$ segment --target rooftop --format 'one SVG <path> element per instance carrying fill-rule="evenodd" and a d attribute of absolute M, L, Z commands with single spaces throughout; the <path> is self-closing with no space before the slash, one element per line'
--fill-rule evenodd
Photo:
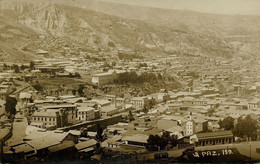
<path fill-rule="evenodd" d="M 142 143 L 147 143 L 147 139 L 150 137 L 148 135 L 138 134 L 131 136 L 126 136 L 121 139 L 125 141 L 130 141 Z"/>
<path fill-rule="evenodd" d="M 200 133 L 196 134 L 198 139 L 203 139 L 218 138 L 229 137 L 233 137 L 233 133 L 230 131 L 220 131 L 218 132 L 214 132 Z"/>
<path fill-rule="evenodd" d="M 91 147 L 95 145 L 96 145 L 97 142 L 95 141 L 97 140 L 91 139 L 90 140 L 84 141 L 77 144 L 74 146 L 78 149 L 76 150 L 80 150 Z"/>
<path fill-rule="evenodd" d="M 95 108 L 87 106 L 80 106 L 82 107 L 78 107 L 78 111 L 90 111 L 95 110 Z"/>
<path fill-rule="evenodd" d="M 64 141 L 63 143 L 50 147 L 47 149 L 51 152 L 58 152 L 58 151 L 66 149 L 74 146 L 75 145 L 73 141 Z"/>

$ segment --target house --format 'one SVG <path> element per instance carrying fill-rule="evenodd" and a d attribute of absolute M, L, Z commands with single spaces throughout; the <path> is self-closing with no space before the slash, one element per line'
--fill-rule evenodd
<path fill-rule="evenodd" d="M 203 118 L 200 118 L 196 117 L 198 118 L 193 118 L 194 124 L 195 128 L 194 126 L 195 133 L 203 132 L 208 131 L 208 120 L 207 120 Z"/>
<path fill-rule="evenodd" d="M 46 65 L 47 66 L 35 66 L 35 70 L 36 69 L 41 71 L 41 73 L 48 73 L 54 75 L 59 72 L 64 72 L 64 68 L 50 66 Z"/>
<path fill-rule="evenodd" d="M 148 143 L 147 144 L 147 140 L 149 137 L 148 135 L 140 134 L 136 134 L 132 136 L 126 136 L 122 138 L 122 142 L 127 145 L 132 145 L 140 147 L 141 145 L 141 147 L 145 147 Z"/>
<path fill-rule="evenodd" d="M 164 98 L 167 94 L 168 93 L 153 93 L 155 94 L 151 94 L 146 97 L 150 100 L 151 99 L 155 99 L 156 102 L 163 102 Z"/>
<path fill-rule="evenodd" d="M 52 106 L 46 105 L 42 106 L 43 109 L 52 110 L 62 109 L 65 113 L 66 111 L 67 120 L 66 122 L 70 123 L 74 123 L 76 121 L 77 115 L 77 106 L 73 104 L 60 104 L 56 105 L 50 105 Z"/>
<path fill-rule="evenodd" d="M 0 88 L 0 99 L 3 100 L 5 99 L 6 93 L 7 95 L 10 91 L 10 86 L 8 85 L 2 85 L 1 83 Z"/>
<path fill-rule="evenodd" d="M 141 108 L 144 107 L 145 103 L 145 101 L 148 99 L 145 97 L 135 97 L 130 100 L 130 101 L 133 105 L 133 107 Z"/>
<path fill-rule="evenodd" d="M 87 155 L 92 155 L 95 149 L 97 141 L 93 139 L 91 139 L 84 141 L 80 142 L 77 144 L 75 146 L 79 154 L 83 154 L 85 155 L 89 154 Z"/>
<path fill-rule="evenodd" d="M 167 129 L 163 130 L 170 133 L 170 135 L 176 135 L 178 139 L 180 139 L 184 137 L 183 134 L 183 128 L 181 126 L 177 126 Z"/>
<path fill-rule="evenodd" d="M 157 122 L 157 128 L 160 129 L 166 130 L 167 129 L 178 126 L 179 125 L 178 121 L 174 120 L 173 120 L 171 116 L 167 117 L 165 117 L 161 119 L 160 118 Z"/>
<path fill-rule="evenodd" d="M 207 105 L 207 101 L 204 99 L 195 99 L 192 101 L 192 105 L 199 106 L 206 106 Z"/>
<path fill-rule="evenodd" d="M 78 151 L 80 151 L 84 149 L 90 148 L 90 147 L 94 148 L 96 145 L 97 141 L 94 139 L 90 139 L 85 141 L 80 142 L 77 144 L 75 146 Z"/>
<path fill-rule="evenodd" d="M 182 106 L 192 106 L 193 105 L 193 101 L 196 99 L 194 97 L 186 96 L 182 98 L 177 99 L 184 105 Z"/>
<path fill-rule="evenodd" d="M 19 96 L 20 100 L 22 100 L 24 102 L 30 102 L 31 98 L 32 98 L 32 94 L 25 92 L 20 92 Z"/>
<path fill-rule="evenodd" d="M 183 122 L 184 134 L 185 136 L 189 136 L 195 133 L 202 132 L 204 132 L 208 130 L 208 121 L 203 119 L 193 119 L 191 118 Z"/>
<path fill-rule="evenodd" d="M 121 142 L 122 136 L 118 135 L 114 135 L 112 138 L 108 138 L 105 142 L 102 143 L 102 146 L 106 147 L 115 148 L 119 148 L 121 143 L 120 140 Z"/>
<path fill-rule="evenodd" d="M 58 109 L 54 110 L 46 110 L 36 111 L 32 116 L 31 121 L 31 125 L 40 128 L 49 128 L 54 127 L 56 128 L 64 126 L 65 122 L 64 118 L 64 114 L 62 110 L 61 109 Z"/>
<path fill-rule="evenodd" d="M 101 73 L 93 75 L 92 79 L 92 83 L 99 85 L 102 85 L 107 84 L 113 82 L 114 82 L 114 79 L 115 81 L 117 75 L 116 72 L 112 71 L 108 71 L 110 72 Z"/>
<path fill-rule="evenodd" d="M 41 156 L 46 157 L 46 155 L 47 155 L 58 152 L 62 154 L 64 149 L 65 151 L 73 149 L 73 147 L 77 139 L 76 137 L 68 132 L 56 131 L 41 131 L 37 130 L 29 134 L 23 139 L 25 143 L 29 145 L 36 150 L 37 156 Z"/>
<path fill-rule="evenodd" d="M 75 146 L 74 142 L 72 141 L 68 141 L 66 140 L 64 141 L 59 144 L 49 147 L 48 149 L 50 156 L 50 158 L 56 158 L 60 156 L 63 156 L 67 154 L 68 156 L 71 152 L 75 152 L 76 151 L 74 146 Z"/>
<path fill-rule="evenodd" d="M 116 97 L 115 95 L 106 95 L 106 99 L 114 103 L 116 99 L 116 103 L 120 103 L 118 104 L 123 103 L 124 103 L 124 99 L 120 97 Z"/>
<path fill-rule="evenodd" d="M 101 99 L 93 99 L 86 102 L 89 103 L 94 103 L 98 105 L 100 107 L 106 106 L 111 104 L 111 102 L 107 100 Z"/>
<path fill-rule="evenodd" d="M 190 119 L 184 122 L 184 127 L 183 125 L 184 129 L 184 134 L 185 136 L 189 136 L 193 134 L 194 134 L 194 124 L 193 120 Z"/>
<path fill-rule="evenodd" d="M 80 105 L 82 106 L 78 107 L 77 114 L 78 112 L 77 116 L 77 120 L 82 120 L 86 121 L 87 120 L 91 120 L 95 119 L 95 115 L 94 110 L 96 110 L 92 107 L 90 107 L 85 104 L 86 105 L 82 104 Z"/>
<path fill-rule="evenodd" d="M 260 99 L 258 98 L 257 98 L 253 99 L 253 100 L 248 102 L 248 109 L 256 110 L 257 109 L 260 107 Z"/>
<path fill-rule="evenodd" d="M 112 104 L 111 105 L 102 107 L 101 110 L 101 114 L 104 116 L 111 116 L 115 114 L 119 113 L 119 108 Z"/>
<path fill-rule="evenodd" d="M 39 51 L 38 49 L 36 53 L 39 55 L 43 55 L 41 56 L 47 57 L 49 54 L 49 52 L 44 50 L 39 49 Z"/>
<path fill-rule="evenodd" d="M 27 159 L 36 154 L 37 152 L 33 147 L 24 142 L 17 144 L 11 146 L 10 150 L 4 154 L 5 157 L 3 158 L 12 158 L 12 162 L 13 161 L 24 159 Z"/>
<path fill-rule="evenodd" d="M 202 133 L 197 133 L 195 138 L 194 140 L 196 145 L 198 146 L 215 145 L 231 143 L 235 142 L 234 141 L 234 137 L 231 131 L 220 131 L 216 132 L 212 132 Z"/>

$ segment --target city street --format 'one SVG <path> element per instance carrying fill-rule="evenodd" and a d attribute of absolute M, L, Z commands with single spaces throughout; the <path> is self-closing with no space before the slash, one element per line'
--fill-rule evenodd
<path fill-rule="evenodd" d="M 16 113 L 16 117 L 13 123 L 12 137 L 6 142 L 6 146 L 7 145 L 9 146 L 21 141 L 26 135 L 26 130 L 28 123 L 27 124 L 27 119 L 25 118 L 20 117 L 20 116 L 19 112 L 17 115 Z"/>

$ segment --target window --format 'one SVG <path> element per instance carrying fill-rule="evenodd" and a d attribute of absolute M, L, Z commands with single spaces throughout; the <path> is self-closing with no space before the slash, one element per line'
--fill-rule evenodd
<path fill-rule="evenodd" d="M 260 148 L 256 148 L 256 152 L 260 154 Z"/>
<path fill-rule="evenodd" d="M 47 118 L 45 116 L 45 121 L 47 121 Z"/>

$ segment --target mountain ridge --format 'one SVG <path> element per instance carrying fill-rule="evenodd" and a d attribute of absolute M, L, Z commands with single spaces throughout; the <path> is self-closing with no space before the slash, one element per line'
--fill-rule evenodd
<path fill-rule="evenodd" d="M 202 16 L 193 15 L 195 12 L 185 11 L 173 11 L 150 8 L 146 8 L 142 11 L 145 15 L 138 17 L 141 12 L 129 11 L 129 15 L 133 13 L 136 20 L 129 18 L 124 18 L 122 12 L 121 17 L 110 14 L 105 14 L 95 10 L 95 6 L 100 6 L 99 1 L 91 0 L 86 0 L 83 2 L 90 2 L 88 7 L 80 5 L 83 0 L 62 0 L 54 0 L 44 1 L 40 0 L 28 1 L 22 0 L 17 3 L 11 3 L 18 1 L 12 0 L 1 6 L 1 10 L 0 15 L 3 21 L 12 21 L 19 24 L 25 28 L 29 28 L 40 36 L 45 34 L 44 38 L 50 38 L 45 40 L 36 38 L 30 42 L 36 42 L 31 46 L 32 52 L 38 49 L 45 49 L 51 51 L 58 52 L 63 51 L 65 43 L 57 43 L 56 40 L 62 40 L 68 44 L 86 45 L 86 47 L 99 48 L 109 50 L 126 48 L 131 49 L 140 49 L 146 51 L 159 51 L 169 53 L 188 53 L 198 55 L 205 55 L 226 57 L 256 55 L 257 57 L 259 39 L 257 39 L 259 35 L 258 28 L 259 21 L 253 21 L 256 17 L 240 17 L 244 22 L 234 28 L 226 21 L 234 17 L 233 16 L 226 20 L 221 16 L 212 14 L 218 18 L 211 20 L 212 15 L 198 13 Z M 113 12 L 127 11 L 128 6 L 120 8 Z M 175 13 L 174 19 L 169 16 L 165 16 L 168 12 Z M 239 22 L 239 17 L 235 17 L 233 23 Z M 114 43 L 115 47 L 108 46 L 108 43 Z M 116 8 L 113 3 L 109 8 Z M 54 43 L 51 37 L 56 38 Z M 161 19 L 163 18 L 167 19 L 167 21 Z M 147 20 L 139 20 L 145 18 Z M 58 44 L 50 47 L 53 44 Z"/>

